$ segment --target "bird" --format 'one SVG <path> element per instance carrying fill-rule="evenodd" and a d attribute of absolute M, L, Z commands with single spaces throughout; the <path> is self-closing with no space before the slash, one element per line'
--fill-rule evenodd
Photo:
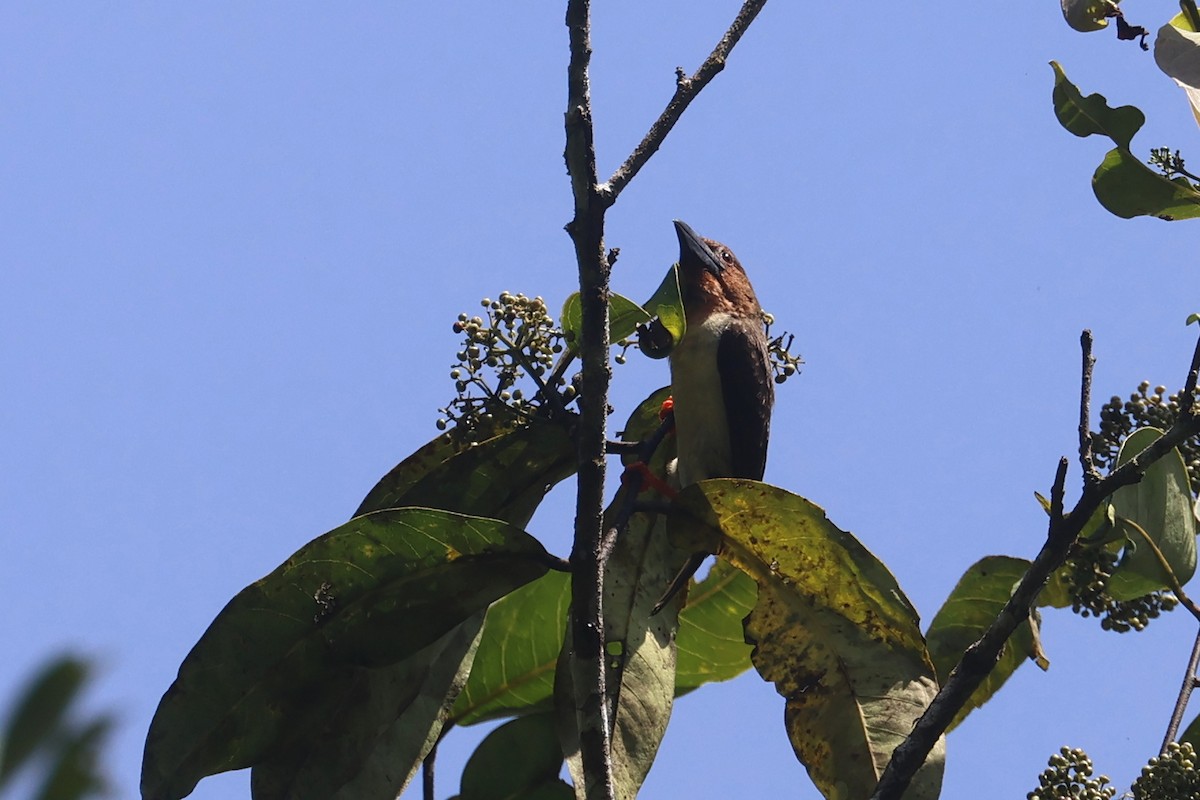
<path fill-rule="evenodd" d="M 673 470 L 680 489 L 710 478 L 741 478 L 761 480 L 764 476 L 774 395 L 774 383 L 762 308 L 741 263 L 726 245 L 700 236 L 685 222 L 674 220 L 680 250 L 678 275 L 686 322 L 685 333 L 669 355 L 677 457 Z M 700 553 L 691 557 L 651 612 L 656 614 L 690 579 L 708 554 Z"/>

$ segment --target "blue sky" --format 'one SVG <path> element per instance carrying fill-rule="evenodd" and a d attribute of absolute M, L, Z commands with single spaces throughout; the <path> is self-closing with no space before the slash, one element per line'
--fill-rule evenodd
<path fill-rule="evenodd" d="M 380 475 L 435 434 L 436 409 L 452 397 L 453 318 L 503 289 L 543 295 L 554 308 L 572 290 L 571 201 L 562 158 L 566 38 L 561 3 L 499 4 L 474 1 L 451 4 L 204 3 L 10 4 L 0 10 L 0 527 L 2 698 L 47 657 L 66 648 L 97 658 L 101 672 L 88 703 L 121 719 L 106 761 L 121 796 L 135 796 L 144 732 L 181 659 L 226 601 L 310 539 L 344 521 Z M 1135 45 L 1068 30 L 1054 2 L 992 8 L 950 3 L 866 14 L 855 6 L 769 3 L 728 64 L 608 215 L 607 244 L 621 248 L 613 288 L 645 300 L 675 257 L 674 217 L 735 250 L 779 327 L 794 332 L 807 366 L 779 392 L 767 480 L 816 501 L 887 563 L 927 622 L 966 567 L 988 553 L 1033 557 L 1046 529 L 1032 492 L 1048 490 L 1058 456 L 1075 452 L 1080 329 L 1096 332 L 1096 398 L 1127 393 L 1142 379 L 1179 386 L 1197 333 L 1182 321 L 1200 306 L 1192 226 L 1112 217 L 1093 200 L 1088 179 L 1107 147 L 1063 132 L 1051 113 L 1052 59 L 1084 90 L 1140 106 L 1150 119 L 1134 146 L 1190 148 L 1197 130 L 1181 93 Z M 945 797 L 1022 797 L 1059 745 L 1081 746 L 1124 788 L 1159 744 L 1196 627 L 1181 611 L 1132 636 L 1101 635 L 1095 622 L 1058 612 L 1044 622 L 1050 673 L 1026 665 L 998 697 L 950 736 Z M 787 745 L 775 691 L 751 674 L 682 699 L 642 796 L 817 796 Z M 696 68 L 739 4 L 623 1 L 596 9 L 592 83 L 601 173 L 623 161 L 672 93 L 675 67 Z M 616 371 L 617 420 L 667 379 L 665 363 L 636 358 Z M 557 553 L 567 554 L 573 497 L 560 487 L 529 527 Z M 440 796 L 451 794 L 475 731 L 450 737 L 440 754 Z M 247 798 L 247 772 L 204 780 L 194 798 Z M 1177 10 L 1162 2 L 1132 21 L 1154 28 Z"/>

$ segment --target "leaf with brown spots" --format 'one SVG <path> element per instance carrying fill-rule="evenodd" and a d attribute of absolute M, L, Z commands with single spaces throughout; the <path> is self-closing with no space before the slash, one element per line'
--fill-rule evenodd
<path fill-rule="evenodd" d="M 891 755 L 936 693 L 938 684 L 919 627 L 919 617 L 886 567 L 852 536 L 833 525 L 820 507 L 781 489 L 754 481 L 722 479 L 701 482 L 681 492 L 668 526 L 674 539 L 700 549 L 711 548 L 758 583 L 758 601 L 745 622 L 746 639 L 755 645 L 751 658 L 763 679 L 772 681 L 785 700 L 785 725 L 794 751 L 826 798 L 859 798 L 869 796 Z M 909 800 L 933 800 L 940 790 L 945 748 L 941 741 L 904 796 Z"/>

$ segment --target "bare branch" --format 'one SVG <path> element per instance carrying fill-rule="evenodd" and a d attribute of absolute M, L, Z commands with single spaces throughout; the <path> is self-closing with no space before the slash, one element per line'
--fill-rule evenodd
<path fill-rule="evenodd" d="M 423 800 L 434 800 L 435 796 L 435 763 L 437 754 L 438 742 L 435 742 L 423 761 L 422 768 L 422 784 L 423 788 L 422 792 Z"/>
<path fill-rule="evenodd" d="M 765 5 L 766 0 L 745 0 L 741 8 L 729 28 L 708 57 L 690 78 L 686 76 L 681 68 L 677 69 L 676 91 L 664 110 L 632 153 L 601 188 L 610 206 L 619 194 L 658 149 L 690 103 L 717 74 L 724 69 L 727 58 L 753 20 Z"/>
<path fill-rule="evenodd" d="M 574 243 L 579 276 L 582 319 L 579 344 L 582 367 L 575 531 L 570 561 L 573 571 L 571 625 L 574 652 L 570 662 L 586 796 L 590 800 L 613 800 L 615 794 L 610 745 L 611 728 L 606 701 L 603 608 L 603 559 L 601 550 L 608 392 L 611 379 L 608 326 L 609 265 L 602 238 L 605 207 L 598 190 L 588 71 L 591 56 L 589 0 L 568 0 L 566 22 L 569 31 L 568 104 L 565 119 L 565 157 L 574 199 L 574 217 L 566 227 Z"/>
<path fill-rule="evenodd" d="M 1080 466 L 1083 471 L 1085 483 L 1093 483 L 1099 480 L 1101 476 L 1094 462 L 1090 426 L 1092 378 L 1095 358 L 1092 352 L 1093 338 L 1090 330 L 1084 330 L 1081 335 L 1082 367 L 1079 427 L 1078 429 Z"/>
<path fill-rule="evenodd" d="M 1196 670 L 1200 665 L 1200 632 L 1198 632 L 1188 664 L 1187 669 L 1164 739 L 1160 752 L 1166 751 L 1167 745 L 1176 739 L 1183 715 L 1192 693 L 1197 686 Z"/>
<path fill-rule="evenodd" d="M 979 640 L 969 647 L 909 735 L 895 750 L 872 796 L 872 800 L 898 800 L 956 714 L 994 667 L 1005 644 L 1019 625 L 1028 618 L 1039 594 L 1052 573 L 1062 565 L 1084 526 L 1106 498 L 1119 488 L 1139 481 L 1148 467 L 1180 443 L 1200 432 L 1200 415 L 1181 406 L 1181 411 L 1175 423 L 1165 434 L 1136 456 L 1106 476 L 1094 482 L 1086 482 L 1081 496 L 1069 514 L 1062 513 L 1067 460 L 1060 459 L 1052 492 L 1049 529 L 1045 543 L 1001 611 Z M 1192 396 L 1200 368 L 1200 344 L 1198 340 L 1193 357 L 1186 396 Z"/>

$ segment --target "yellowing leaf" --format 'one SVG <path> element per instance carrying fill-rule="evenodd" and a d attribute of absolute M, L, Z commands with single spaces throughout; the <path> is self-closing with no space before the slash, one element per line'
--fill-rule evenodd
<path fill-rule="evenodd" d="M 762 677 L 774 683 L 785 700 L 785 724 L 795 752 L 822 793 L 829 798 L 869 797 L 894 748 L 904 739 L 938 688 L 919 627 L 917 614 L 885 566 L 850 535 L 833 525 L 818 506 L 776 487 L 752 481 L 723 479 L 698 483 L 681 492 L 669 522 L 672 536 L 699 549 L 717 547 L 721 556 L 752 577 L 758 585 L 758 602 L 746 621 L 746 636 L 754 645 L 752 661 Z M 904 796 L 910 800 L 936 798 L 940 788 L 945 750 L 940 742 Z"/>

